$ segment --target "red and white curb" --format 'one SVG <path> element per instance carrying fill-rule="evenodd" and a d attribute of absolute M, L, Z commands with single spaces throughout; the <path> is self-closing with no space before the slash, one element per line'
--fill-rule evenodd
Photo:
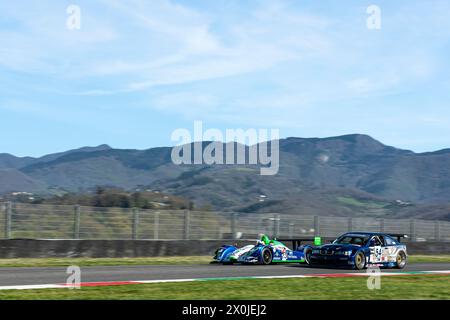
<path fill-rule="evenodd" d="M 125 285 L 142 284 L 165 283 L 188 282 L 206 281 L 229 280 L 263 279 L 275 279 L 298 278 L 340 278 L 353 277 L 376 276 L 406 276 L 429 275 L 450 275 L 450 270 L 441 270 L 439 271 L 425 271 L 403 272 L 355 273 L 342 273 L 320 274 L 293 275 L 273 276 L 260 276 L 238 277 L 208 278 L 176 279 L 150 280 L 128 281 L 118 281 L 96 282 L 84 282 L 80 283 L 79 287 L 90 287 L 113 286 Z M 40 285 L 27 285 L 5 286 L 0 286 L 0 290 L 20 290 L 43 289 L 50 289 L 69 288 L 73 287 L 73 284 L 42 284 Z"/>

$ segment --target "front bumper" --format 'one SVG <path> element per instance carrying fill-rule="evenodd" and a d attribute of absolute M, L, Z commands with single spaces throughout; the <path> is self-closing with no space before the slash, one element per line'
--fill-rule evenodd
<path fill-rule="evenodd" d="M 243 264 L 259 264 L 260 262 L 258 257 L 250 256 L 248 257 L 244 257 L 240 259 L 238 259 L 238 263 L 239 262 Z"/>
<path fill-rule="evenodd" d="M 311 264 L 326 265 L 351 266 L 355 265 L 354 264 L 354 261 L 352 257 L 341 255 L 311 255 L 310 258 Z"/>

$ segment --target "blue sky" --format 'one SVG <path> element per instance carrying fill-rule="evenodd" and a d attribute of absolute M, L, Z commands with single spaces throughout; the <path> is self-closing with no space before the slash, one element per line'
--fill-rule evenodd
<path fill-rule="evenodd" d="M 281 136 L 322 137 L 353 133 L 366 133 L 387 144 L 420 152 L 450 147 L 450 3 L 446 1 L 399 1 L 213 0 L 150 0 L 120 0 L 22 1 L 0 2 L 0 152 L 36 156 L 83 146 L 106 143 L 117 148 L 145 148 L 174 144 L 170 140 L 171 132 L 178 128 L 193 129 L 193 120 L 203 120 L 205 128 L 279 128 Z M 67 8 L 71 3 L 81 7 L 81 30 L 69 30 L 66 26 Z M 381 30 L 368 30 L 366 9 L 373 3 L 381 8 Z"/>

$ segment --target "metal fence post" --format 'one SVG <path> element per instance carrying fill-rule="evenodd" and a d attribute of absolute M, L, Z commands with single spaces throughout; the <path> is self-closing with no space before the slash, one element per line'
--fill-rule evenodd
<path fill-rule="evenodd" d="M 411 241 L 416 241 L 416 221 L 413 219 L 411 219 L 410 222 L 410 237 Z"/>
<path fill-rule="evenodd" d="M 435 240 L 438 241 L 440 240 L 440 221 L 435 221 Z"/>
<path fill-rule="evenodd" d="M 319 226 L 320 221 L 319 216 L 314 216 L 314 234 L 315 236 L 319 236 L 320 234 L 320 224 Z"/>
<path fill-rule="evenodd" d="M 12 202 L 10 201 L 6 203 L 5 222 L 5 238 L 7 239 L 11 239 L 11 235 L 12 219 Z"/>
<path fill-rule="evenodd" d="M 190 211 L 186 210 L 184 212 L 184 228 L 183 239 L 188 240 L 189 238 L 189 212 Z"/>
<path fill-rule="evenodd" d="M 351 232 L 353 228 L 353 220 L 350 216 L 350 218 L 348 218 L 348 232 Z"/>
<path fill-rule="evenodd" d="M 73 234 L 73 238 L 75 239 L 79 239 L 80 229 L 80 207 L 79 205 L 75 205 L 74 208 L 74 221 Z"/>
<path fill-rule="evenodd" d="M 380 232 L 383 233 L 385 228 L 385 221 L 384 219 L 380 219 Z"/>
<path fill-rule="evenodd" d="M 231 221 L 230 226 L 231 236 L 233 240 L 236 240 L 236 223 L 237 217 L 236 219 L 237 213 L 232 213 L 231 217 Z"/>
<path fill-rule="evenodd" d="M 273 220 L 274 218 L 274 236 L 273 236 L 274 238 L 278 237 L 279 233 L 280 217 L 280 215 L 279 214 L 275 214 Z"/>
<path fill-rule="evenodd" d="M 159 213 L 158 211 L 154 213 L 154 240 L 158 240 L 159 238 Z"/>
<path fill-rule="evenodd" d="M 138 238 L 138 234 L 139 218 L 139 209 L 135 207 L 132 210 L 133 214 L 132 221 L 132 239 L 135 240 Z"/>

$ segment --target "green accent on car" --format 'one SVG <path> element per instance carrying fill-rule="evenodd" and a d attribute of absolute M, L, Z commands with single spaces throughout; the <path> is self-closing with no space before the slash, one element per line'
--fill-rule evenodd
<path fill-rule="evenodd" d="M 305 262 L 305 260 L 303 259 L 299 259 L 295 260 L 272 260 L 272 263 L 289 263 L 293 262 L 291 263 L 298 262 Z"/>
<path fill-rule="evenodd" d="M 261 240 L 265 245 L 268 245 L 270 242 L 270 240 L 268 236 L 266 235 L 262 235 Z"/>
<path fill-rule="evenodd" d="M 314 245 L 316 246 L 320 246 L 321 244 L 321 237 L 317 236 L 315 237 L 314 238 Z"/>
<path fill-rule="evenodd" d="M 277 245 L 286 246 L 284 244 L 276 240 L 270 240 L 270 244 Z"/>

